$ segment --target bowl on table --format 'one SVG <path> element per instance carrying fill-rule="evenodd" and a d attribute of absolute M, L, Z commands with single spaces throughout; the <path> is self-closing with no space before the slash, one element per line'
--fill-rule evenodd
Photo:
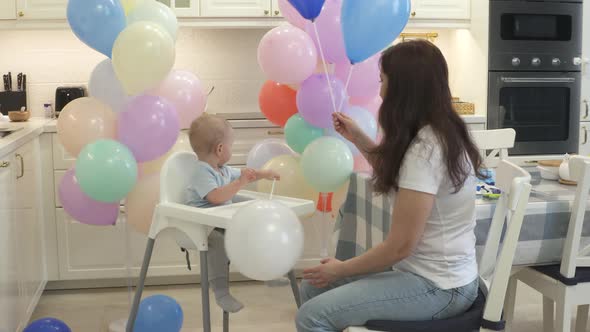
<path fill-rule="evenodd" d="M 551 180 L 556 181 L 560 179 L 559 170 L 560 166 L 562 162 L 561 160 L 549 160 L 547 161 L 539 161 L 537 168 L 540 172 L 541 177 L 546 180 Z"/>
<path fill-rule="evenodd" d="M 26 121 L 31 117 L 31 113 L 28 111 L 10 111 L 9 113 L 8 111 L 8 116 L 11 122 L 22 122 Z"/>

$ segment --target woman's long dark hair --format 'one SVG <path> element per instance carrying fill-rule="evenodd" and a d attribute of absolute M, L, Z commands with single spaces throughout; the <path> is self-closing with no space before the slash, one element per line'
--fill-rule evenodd
<path fill-rule="evenodd" d="M 482 159 L 478 150 L 472 140 L 464 122 L 454 110 L 448 80 L 448 68 L 444 56 L 436 46 L 424 40 L 416 40 L 400 43 L 388 49 L 381 56 L 381 71 L 387 78 L 388 84 L 384 100 L 379 112 L 379 123 L 383 131 L 383 139 L 376 149 L 370 153 L 370 160 L 374 170 L 375 190 L 380 193 L 387 193 L 399 189 L 399 176 L 404 157 L 411 144 L 415 140 L 419 130 L 426 126 L 431 127 L 441 145 L 443 157 L 450 180 L 456 192 L 460 190 L 465 181 L 472 171 L 472 166 L 478 176 L 481 176 L 480 170 Z"/>

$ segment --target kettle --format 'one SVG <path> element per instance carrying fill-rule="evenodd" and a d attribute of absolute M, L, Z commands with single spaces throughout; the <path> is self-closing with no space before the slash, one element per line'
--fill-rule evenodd
<path fill-rule="evenodd" d="M 570 155 L 566 154 L 559 168 L 559 175 L 562 180 L 571 181 L 572 181 L 571 176 L 570 178 L 569 165 Z"/>

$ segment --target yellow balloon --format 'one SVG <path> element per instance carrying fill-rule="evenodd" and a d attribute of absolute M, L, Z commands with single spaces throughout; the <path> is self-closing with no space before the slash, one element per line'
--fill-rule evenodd
<path fill-rule="evenodd" d="M 144 234 L 148 234 L 151 226 L 153 213 L 155 208 L 159 201 L 160 185 L 160 178 L 158 174 L 153 174 L 140 180 L 129 195 L 127 196 L 125 204 L 127 222 L 137 231 Z"/>
<path fill-rule="evenodd" d="M 272 159 L 265 164 L 263 169 L 270 169 L 280 174 L 281 180 L 276 182 L 275 187 L 274 194 L 284 196 L 312 200 L 317 200 L 318 192 L 313 189 L 307 182 L 304 177 L 299 161 L 299 158 L 291 155 L 281 155 Z M 272 186 L 272 181 L 268 180 L 260 180 L 257 185 L 258 192 L 270 193 Z"/>
<path fill-rule="evenodd" d="M 143 1 L 144 0 L 121 0 L 122 5 L 126 15 L 134 9 L 137 5 Z"/>
<path fill-rule="evenodd" d="M 115 73 L 122 84 L 127 94 L 132 95 L 136 95 L 155 87 L 166 77 L 174 65 L 175 59 L 175 48 L 174 41 L 171 36 L 161 25 L 146 21 L 139 21 L 130 25 L 120 33 L 114 44 L 112 61 Z"/>

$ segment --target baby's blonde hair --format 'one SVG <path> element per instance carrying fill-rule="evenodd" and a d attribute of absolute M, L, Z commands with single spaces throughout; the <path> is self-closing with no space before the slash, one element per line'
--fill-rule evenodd
<path fill-rule="evenodd" d="M 205 113 L 192 122 L 189 132 L 189 140 L 192 148 L 199 158 L 203 158 L 213 152 L 221 142 L 222 143 L 228 132 L 232 128 L 230 124 L 227 120 L 215 115 Z"/>

